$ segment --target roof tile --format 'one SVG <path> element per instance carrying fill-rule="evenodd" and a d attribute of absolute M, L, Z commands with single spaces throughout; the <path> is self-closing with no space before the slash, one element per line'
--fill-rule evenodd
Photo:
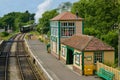
<path fill-rule="evenodd" d="M 69 46 L 78 50 L 79 50 L 83 51 L 81 50 L 88 51 L 92 51 L 105 50 L 114 50 L 114 48 L 101 41 L 101 40 L 92 36 L 84 35 L 78 34 L 80 35 L 77 34 L 75 35 L 72 36 L 72 37 L 62 40 L 61 43 L 65 45 Z"/>
<path fill-rule="evenodd" d="M 85 50 L 89 51 L 94 50 L 92 51 L 101 50 L 114 50 L 114 48 L 103 42 L 99 39 L 97 38 L 93 38 L 89 43 L 85 49 Z"/>
<path fill-rule="evenodd" d="M 73 36 L 62 41 L 61 43 L 69 46 L 79 50 L 83 50 L 88 43 L 92 38 L 92 36 L 84 35 L 78 34 L 80 35 L 77 34 L 75 35 L 73 35 Z"/>
<path fill-rule="evenodd" d="M 69 12 L 64 12 L 51 19 L 52 21 L 56 21 L 57 19 L 57 21 L 68 20 L 83 20 L 83 18 L 77 17 L 76 16 L 76 15 Z"/>

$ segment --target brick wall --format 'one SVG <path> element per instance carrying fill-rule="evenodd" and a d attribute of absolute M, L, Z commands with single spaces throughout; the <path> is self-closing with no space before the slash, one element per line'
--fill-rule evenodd
<path fill-rule="evenodd" d="M 76 21 L 76 34 L 82 34 L 82 21 Z"/>

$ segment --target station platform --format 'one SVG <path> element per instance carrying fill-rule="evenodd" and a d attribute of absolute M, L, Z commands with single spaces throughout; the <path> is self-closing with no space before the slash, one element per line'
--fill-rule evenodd
<path fill-rule="evenodd" d="M 46 49 L 46 45 L 38 40 L 26 40 L 26 42 L 29 47 L 29 48 L 31 51 L 33 55 L 37 60 L 40 66 L 42 66 L 42 70 L 43 68 L 45 72 L 49 78 L 48 80 L 101 80 L 101 79 L 95 76 L 84 76 L 77 73 L 72 70 L 66 65 L 52 55 L 53 54 L 47 53 Z"/>

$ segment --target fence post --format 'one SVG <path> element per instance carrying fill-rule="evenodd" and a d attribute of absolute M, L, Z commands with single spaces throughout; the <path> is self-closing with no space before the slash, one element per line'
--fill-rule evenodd
<path fill-rule="evenodd" d="M 99 62 L 98 60 L 96 66 L 97 64 L 97 72 L 99 69 Z"/>

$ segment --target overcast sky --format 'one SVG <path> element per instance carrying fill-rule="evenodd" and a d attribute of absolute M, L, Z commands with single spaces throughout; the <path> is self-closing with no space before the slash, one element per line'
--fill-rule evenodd
<path fill-rule="evenodd" d="M 42 4 L 44 1 L 47 1 L 45 0 L 0 0 L 0 17 L 1 17 L 5 14 L 9 13 L 10 12 L 14 12 L 12 11 L 17 12 L 25 12 L 27 10 L 31 12 L 32 13 L 36 13 L 38 5 Z M 49 6 L 48 9 L 52 9 L 57 8 L 60 3 L 64 2 L 68 2 L 68 1 L 73 3 L 74 2 L 79 1 L 77 0 L 49 0 L 51 1 L 50 5 L 47 6 Z"/>

